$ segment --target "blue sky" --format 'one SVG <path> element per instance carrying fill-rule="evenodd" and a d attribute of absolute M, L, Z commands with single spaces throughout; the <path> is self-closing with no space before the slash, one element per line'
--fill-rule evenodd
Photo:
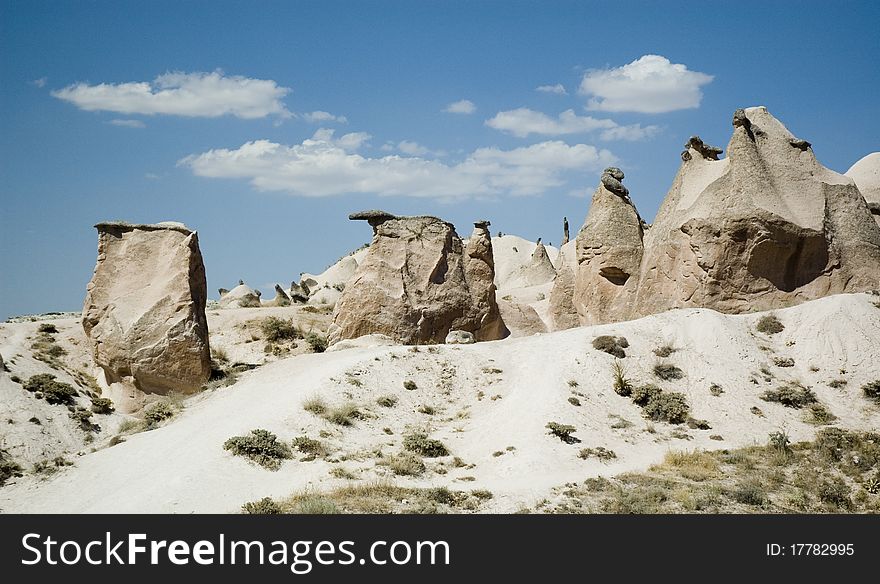
<path fill-rule="evenodd" d="M 95 222 L 117 218 L 135 222 L 182 221 L 199 232 L 212 297 L 241 278 L 270 294 L 272 281 L 286 285 L 303 271 L 317 272 L 370 238 L 368 226 L 345 219 L 351 211 L 377 207 L 400 214 L 434 214 L 451 221 L 467 236 L 475 219 L 490 218 L 493 230 L 558 243 L 563 215 L 580 226 L 602 168 L 611 160 L 626 172 L 626 183 L 642 215 L 652 219 L 678 168 L 680 148 L 692 133 L 722 148 L 730 137 L 732 112 L 739 107 L 764 104 L 797 135 L 812 142 L 819 160 L 839 173 L 879 146 L 880 10 L 875 2 L 636 3 L 546 2 L 44 2 L 0 1 L 0 316 L 80 308 L 96 257 Z"/>

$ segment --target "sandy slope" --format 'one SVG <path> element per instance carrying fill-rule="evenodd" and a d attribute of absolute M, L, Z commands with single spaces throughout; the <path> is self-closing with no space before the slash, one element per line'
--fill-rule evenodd
<path fill-rule="evenodd" d="M 281 497 L 303 488 L 322 489 L 346 483 L 327 474 L 333 466 L 341 466 L 365 480 L 386 477 L 403 484 L 492 489 L 496 496 L 486 510 L 507 512 L 545 497 L 551 487 L 590 476 L 646 467 L 671 449 L 720 448 L 766 442 L 768 433 L 784 428 L 795 440 L 811 437 L 817 427 L 803 422 L 803 412 L 760 400 L 757 395 L 787 379 L 810 385 L 843 428 L 880 428 L 880 408 L 861 397 L 860 385 L 880 377 L 880 312 L 869 295 L 843 295 L 821 299 L 776 312 L 787 328 L 772 337 L 753 331 L 759 314 L 728 316 L 704 309 L 676 310 L 634 321 L 466 346 L 361 348 L 315 355 L 297 355 L 244 374 L 236 385 L 196 397 L 179 417 L 163 428 L 133 436 L 124 443 L 77 458 L 76 464 L 45 480 L 27 476 L 0 489 L 0 509 L 6 512 L 235 512 L 243 502 L 266 496 Z M 590 343 L 597 334 L 626 335 L 631 345 L 624 363 L 634 382 L 656 381 L 666 389 L 686 393 L 694 417 L 708 420 L 712 430 L 689 430 L 683 426 L 645 422 L 638 407 L 611 391 L 610 356 L 592 349 Z M 270 472 L 222 450 L 224 440 L 255 428 L 266 428 L 286 440 L 305 433 L 315 439 L 322 430 L 330 433 L 331 461 L 287 461 L 278 472 Z M 426 428 L 473 468 L 452 468 L 451 458 L 428 460 L 429 473 L 417 480 L 392 477 L 373 452 L 394 453 L 400 449 L 402 434 L 412 427 Z M 302 401 L 316 394 L 331 404 L 353 399 L 369 416 L 348 428 L 337 427 L 303 410 Z M 650 350 L 668 342 L 678 349 L 667 360 L 684 369 L 685 379 L 666 383 L 655 380 L 650 370 L 658 360 Z M 568 446 L 546 432 L 549 420 L 574 425 L 582 443 Z M 612 465 L 576 457 L 580 447 L 610 447 L 619 457 Z M 393 393 L 400 400 L 394 408 L 379 408 L 376 396 Z M 772 365 L 772 356 L 795 358 L 795 367 L 782 368 Z M 433 417 L 416 411 L 424 403 L 439 410 Z M 837 390 L 827 382 L 841 377 L 849 382 Z M 712 382 L 725 390 L 718 398 L 708 392 Z M 775 378 L 769 382 L 757 371 L 766 366 Z M 409 378 L 419 387 L 411 392 L 402 387 Z M 764 418 L 750 412 L 753 405 L 763 410 Z M 633 423 L 622 429 L 616 416 Z M 580 407 L 568 403 L 576 391 Z"/>

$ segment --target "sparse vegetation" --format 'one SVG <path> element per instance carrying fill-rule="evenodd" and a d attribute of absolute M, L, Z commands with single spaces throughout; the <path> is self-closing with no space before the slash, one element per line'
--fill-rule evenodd
<path fill-rule="evenodd" d="M 604 462 L 618 458 L 614 451 L 601 447 L 589 448 L 585 448 L 580 450 L 578 457 L 582 459 L 587 459 L 593 457 L 597 458 Z"/>
<path fill-rule="evenodd" d="M 311 332 L 305 336 L 305 341 L 310 347 L 313 353 L 323 353 L 328 348 L 328 341 L 326 336 Z"/>
<path fill-rule="evenodd" d="M 298 437 L 293 440 L 292 445 L 295 450 L 308 455 L 305 460 L 314 460 L 315 458 L 325 456 L 327 452 L 323 443 L 318 440 L 312 439 L 304 435 Z"/>
<path fill-rule="evenodd" d="M 656 348 L 652 351 L 657 357 L 664 358 L 668 357 L 678 350 L 670 344 L 666 344 Z"/>
<path fill-rule="evenodd" d="M 810 389 L 798 383 L 795 382 L 781 385 L 775 389 L 768 389 L 759 396 L 764 401 L 779 403 L 787 407 L 799 409 L 809 404 L 817 403 L 817 399 L 815 393 Z"/>
<path fill-rule="evenodd" d="M 571 435 L 576 431 L 575 427 L 571 425 L 562 424 L 552 421 L 547 423 L 545 427 L 549 429 L 549 434 L 554 435 L 566 444 L 572 444 L 581 442 L 581 440 Z"/>
<path fill-rule="evenodd" d="M 403 446 L 405 450 L 418 454 L 425 457 L 432 458 L 447 456 L 449 452 L 446 446 L 439 440 L 429 438 L 427 434 L 423 432 L 416 431 L 405 436 L 403 442 Z"/>
<path fill-rule="evenodd" d="M 572 405 L 577 406 L 581 406 L 581 402 L 580 401 L 577 397 L 571 396 L 570 396 L 567 401 Z"/>
<path fill-rule="evenodd" d="M 712 383 L 709 388 L 709 391 L 711 395 L 717 397 L 721 395 L 724 391 L 722 387 L 718 384 L 716 383 Z"/>
<path fill-rule="evenodd" d="M 427 415 L 433 415 L 437 412 L 433 406 L 423 404 L 416 410 L 420 413 Z"/>
<path fill-rule="evenodd" d="M 832 413 L 822 404 L 817 402 L 818 403 L 812 403 L 807 406 L 807 416 L 806 421 L 811 424 L 822 425 L 830 424 L 837 420 L 837 416 Z"/>
<path fill-rule="evenodd" d="M 281 507 L 273 500 L 268 497 L 252 502 L 248 502 L 242 505 L 242 512 L 245 514 L 273 515 L 282 513 Z"/>
<path fill-rule="evenodd" d="M 409 390 L 414 390 L 418 389 L 417 385 L 414 381 L 410 380 L 404 380 L 403 385 L 404 389 Z"/>
<path fill-rule="evenodd" d="M 592 345 L 594 349 L 610 354 L 619 359 L 625 358 L 626 356 L 624 349 L 629 347 L 629 344 L 626 338 L 622 336 L 618 337 L 607 335 L 597 336 L 592 342 Z"/>
<path fill-rule="evenodd" d="M 653 370 L 655 376 L 665 381 L 676 380 L 681 379 L 684 375 L 683 371 L 678 367 L 670 363 L 660 362 L 654 365 Z"/>
<path fill-rule="evenodd" d="M 175 413 L 174 405 L 168 400 L 163 400 L 154 403 L 144 410 L 144 422 L 146 430 L 154 429 L 164 421 L 173 417 Z"/>
<path fill-rule="evenodd" d="M 351 402 L 347 402 L 326 411 L 323 415 L 324 419 L 334 424 L 342 426 L 348 426 L 352 425 L 354 419 L 363 419 L 363 415 L 359 410 L 356 404 Z"/>
<path fill-rule="evenodd" d="M 91 408 L 93 413 L 100 414 L 109 414 L 115 411 L 112 400 L 101 397 L 93 397 L 91 400 Z"/>
<path fill-rule="evenodd" d="M 291 320 L 285 320 L 275 317 L 267 317 L 261 321 L 260 326 L 261 331 L 264 337 L 268 342 L 273 343 L 296 339 L 302 336 L 298 329 L 294 326 Z"/>
<path fill-rule="evenodd" d="M 37 331 L 40 333 L 54 334 L 58 332 L 55 324 L 49 323 L 43 323 L 39 325 Z"/>
<path fill-rule="evenodd" d="M 396 476 L 418 476 L 424 473 L 426 469 L 425 465 L 421 458 L 412 452 L 402 452 L 398 454 L 390 457 L 387 462 L 388 466 Z"/>
<path fill-rule="evenodd" d="M 828 382 L 828 386 L 833 388 L 838 389 L 842 388 L 848 384 L 848 380 L 840 378 L 842 379 L 836 379 Z"/>
<path fill-rule="evenodd" d="M 780 320 L 773 314 L 761 316 L 756 325 L 756 330 L 759 332 L 772 335 L 772 334 L 776 334 L 784 330 L 784 326 Z"/>
<path fill-rule="evenodd" d="M 36 397 L 45 399 L 50 404 L 72 405 L 75 403 L 74 398 L 79 394 L 71 385 L 56 380 L 55 375 L 43 373 L 32 376 L 23 384 L 24 389 L 35 394 Z"/>
<path fill-rule="evenodd" d="M 323 415 L 328 409 L 326 404 L 321 398 L 317 396 L 313 396 L 305 401 L 303 404 L 303 408 L 307 411 L 313 414 L 318 415 Z"/>
<path fill-rule="evenodd" d="M 283 460 L 292 458 L 291 448 L 279 441 L 276 435 L 264 429 L 254 429 L 246 436 L 237 436 L 230 438 L 223 444 L 223 448 L 236 455 L 245 457 L 270 470 L 278 470 Z"/>
<path fill-rule="evenodd" d="M 880 403 L 880 379 L 867 383 L 862 386 L 863 393 L 866 397 Z"/>
<path fill-rule="evenodd" d="M 630 396 L 632 389 L 632 384 L 626 376 L 626 371 L 621 360 L 615 359 L 612 365 L 613 387 L 615 393 L 624 397 Z"/>
<path fill-rule="evenodd" d="M 773 360 L 774 365 L 781 368 L 787 368 L 795 366 L 795 359 L 788 357 L 774 357 Z"/>
<path fill-rule="evenodd" d="M 644 407 L 645 415 L 650 419 L 656 421 L 662 421 L 674 424 L 680 424 L 688 419 L 689 407 L 686 398 L 683 394 L 675 392 L 661 392 L 651 396 Z"/>
<path fill-rule="evenodd" d="M 645 384 L 633 389 L 630 397 L 635 404 L 641 407 L 645 407 L 653 396 L 659 395 L 662 391 L 659 387 L 653 384 Z"/>
<path fill-rule="evenodd" d="M 4 450 L 0 449 L 0 487 L 2 487 L 8 479 L 22 476 L 23 470 L 21 466 L 9 458 L 8 453 Z"/>
<path fill-rule="evenodd" d="M 389 408 L 393 407 L 397 404 L 398 400 L 397 396 L 391 395 L 384 395 L 377 398 L 376 402 L 379 406 Z"/>

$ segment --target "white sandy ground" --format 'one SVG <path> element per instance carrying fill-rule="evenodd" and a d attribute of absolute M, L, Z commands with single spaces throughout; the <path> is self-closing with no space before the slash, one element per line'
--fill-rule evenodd
<path fill-rule="evenodd" d="M 880 311 L 871 295 L 839 295 L 776 311 L 786 330 L 772 337 L 753 330 L 759 314 L 729 316 L 705 309 L 675 310 L 634 321 L 464 346 L 372 347 L 288 357 L 243 374 L 237 384 L 191 398 L 180 415 L 162 428 L 130 436 L 125 443 L 72 458 L 76 463 L 47 478 L 27 475 L 0 488 L 0 509 L 4 512 L 197 513 L 238 511 L 242 503 L 268 496 L 279 498 L 304 489 L 324 490 L 350 482 L 328 475 L 335 465 L 358 475 L 357 483 L 384 478 L 402 485 L 489 489 L 496 495 L 482 510 L 508 513 L 546 497 L 554 485 L 648 467 L 670 450 L 730 448 L 766 442 L 769 432 L 785 429 L 794 440 L 811 438 L 818 427 L 803 422 L 803 412 L 760 400 L 758 394 L 786 380 L 797 380 L 813 388 L 821 402 L 838 417 L 839 427 L 876 430 L 880 425 L 880 408 L 862 397 L 860 386 L 880 377 Z M 634 383 L 652 382 L 686 395 L 694 417 L 709 421 L 711 431 L 644 421 L 640 409 L 611 390 L 611 356 L 592 349 L 591 340 L 599 334 L 623 335 L 631 342 L 624 364 Z M 336 462 L 290 460 L 274 473 L 222 450 L 225 439 L 264 427 L 286 441 L 305 433 L 315 439 L 323 429 Z M 425 428 L 473 468 L 453 468 L 450 457 L 426 461 L 429 472 L 417 479 L 395 477 L 377 462 L 374 451 L 390 454 L 400 451 L 402 435 L 410 428 Z M 315 395 L 332 404 L 354 400 L 369 416 L 344 429 L 304 411 L 302 402 Z M 678 350 L 666 360 L 684 369 L 685 378 L 667 383 L 653 379 L 654 349 L 669 342 Z M 551 421 L 574 425 L 581 444 L 568 445 L 548 434 L 545 425 Z M 580 448 L 598 446 L 614 449 L 619 458 L 611 464 L 577 458 Z M 375 397 L 389 393 L 400 398 L 395 408 L 378 407 Z M 794 368 L 774 367 L 773 356 L 795 358 Z M 0 347 L 8 346 L 15 326 L 6 324 Z M 439 410 L 433 417 L 416 411 L 424 403 Z M 708 390 L 711 383 L 722 385 L 724 393 L 715 398 Z M 633 423 L 632 427 L 613 429 L 618 416 Z M 758 371 L 766 366 L 776 378 L 768 383 Z M 849 382 L 836 390 L 826 384 L 841 377 Z M 403 389 L 403 380 L 416 381 L 417 390 Z M 574 395 L 582 402 L 578 408 L 567 401 Z M 764 418 L 750 412 L 753 405 L 763 410 Z M 674 431 L 686 431 L 687 437 L 672 437 Z"/>

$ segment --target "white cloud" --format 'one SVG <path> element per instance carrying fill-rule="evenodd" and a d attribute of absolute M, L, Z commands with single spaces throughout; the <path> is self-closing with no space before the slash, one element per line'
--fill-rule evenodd
<path fill-rule="evenodd" d="M 472 101 L 465 99 L 448 104 L 442 111 L 449 113 L 464 114 L 473 114 L 476 110 L 476 106 Z"/>
<path fill-rule="evenodd" d="M 109 111 L 126 114 L 161 114 L 194 117 L 215 117 L 230 115 L 246 119 L 261 118 L 272 115 L 287 117 L 292 116 L 281 100 L 291 91 L 272 80 L 253 79 L 239 76 L 226 76 L 220 71 L 211 73 L 168 73 L 159 76 L 151 82 L 138 82 L 90 85 L 81 82 L 53 92 L 53 96 L 72 103 L 81 109 L 89 111 Z"/>
<path fill-rule="evenodd" d="M 325 111 L 318 110 L 316 111 L 300 114 L 302 118 L 311 123 L 335 122 L 344 124 L 348 122 L 347 118 L 344 116 L 337 116 Z"/>
<path fill-rule="evenodd" d="M 564 174 L 597 171 L 616 162 L 616 157 L 607 150 L 584 144 L 568 145 L 560 141 L 549 141 L 510 150 L 494 148 L 478 148 L 459 163 L 452 164 L 416 157 L 389 155 L 375 158 L 351 152 L 349 134 L 335 140 L 330 132 L 321 131 L 299 144 L 288 146 L 264 140 L 249 142 L 236 149 L 217 149 L 183 158 L 178 164 L 190 168 L 194 174 L 204 177 L 248 180 L 257 190 L 281 191 L 304 196 L 326 196 L 363 193 L 403 196 L 453 198 L 476 196 L 540 194 L 548 189 L 565 184 Z"/>
<path fill-rule="evenodd" d="M 564 111 L 555 118 L 528 108 L 520 108 L 500 112 L 484 123 L 489 127 L 521 137 L 526 137 L 532 134 L 551 136 L 585 133 L 602 130 L 600 137 L 604 140 L 641 140 L 652 136 L 660 129 L 656 126 L 643 127 L 638 124 L 622 126 L 609 119 L 599 119 L 588 116 L 579 116 L 571 109 Z"/>
<path fill-rule="evenodd" d="M 567 91 L 563 85 L 558 83 L 554 85 L 544 85 L 538 86 L 535 90 L 539 92 L 546 93 L 561 95 L 567 95 Z"/>
<path fill-rule="evenodd" d="M 114 119 L 109 121 L 110 124 L 121 127 L 134 128 L 145 128 L 146 124 L 140 120 L 132 119 Z"/>
<path fill-rule="evenodd" d="M 713 76 L 701 72 L 691 71 L 684 64 L 672 64 L 667 58 L 657 55 L 646 55 L 620 68 L 587 71 L 580 83 L 579 93 L 591 96 L 587 105 L 587 109 L 618 112 L 627 111 L 645 113 L 661 113 L 684 109 L 698 108 L 702 98 L 701 87 L 713 80 Z"/>
<path fill-rule="evenodd" d="M 41 77 L 43 78 L 36 79 L 31 82 L 33 85 L 39 88 L 43 88 L 46 84 L 48 80 L 47 77 Z"/>
<path fill-rule="evenodd" d="M 158 174 L 150 172 L 146 172 L 148 173 L 145 173 L 144 178 L 151 180 L 158 180 L 163 177 Z"/>
<path fill-rule="evenodd" d="M 413 156 L 424 156 L 430 153 L 429 149 L 417 143 L 418 142 L 403 140 L 396 146 L 402 153 Z"/>

